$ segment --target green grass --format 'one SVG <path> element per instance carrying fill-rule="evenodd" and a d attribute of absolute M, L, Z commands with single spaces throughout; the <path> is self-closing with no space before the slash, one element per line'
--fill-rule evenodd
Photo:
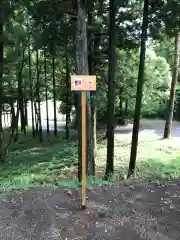
<path fill-rule="evenodd" d="M 169 179 L 176 178 L 180 177 L 180 156 L 176 156 L 171 159 L 169 158 L 158 158 L 150 159 L 147 161 L 141 162 L 138 167 L 138 176 L 144 178 L 153 179 L 151 180 L 158 179 Z"/>
<path fill-rule="evenodd" d="M 7 157 L 7 162 L 0 167 L 0 190 L 2 191 L 14 189 L 24 189 L 31 186 L 41 185 L 49 185 L 53 186 L 62 185 L 66 187 L 76 187 L 78 184 L 73 174 L 69 176 L 69 181 L 65 175 L 69 170 L 70 167 L 77 165 L 77 141 L 73 140 L 64 140 L 62 134 L 58 134 L 57 138 L 50 134 L 48 138 L 44 132 L 43 135 L 44 140 L 41 144 L 38 138 L 33 138 L 31 133 L 27 131 L 27 135 L 25 138 L 21 133 L 18 142 L 12 144 Z M 180 157 L 179 138 L 174 138 L 166 140 L 145 136 L 144 137 L 140 137 L 139 142 L 137 162 L 137 176 L 141 179 L 152 179 L 174 178 L 180 176 Z M 125 178 L 127 170 L 130 152 L 131 140 L 130 136 L 120 135 L 115 135 L 115 164 L 118 177 Z M 100 177 L 104 174 L 104 170 L 106 159 L 106 141 L 99 141 L 96 163 L 96 168 L 101 171 L 97 178 L 88 178 L 88 184 L 104 184 Z"/>
<path fill-rule="evenodd" d="M 8 159 L 7 163 L 2 165 L 0 171 L 0 189 L 16 189 L 25 188 L 29 186 L 43 184 L 53 184 L 58 182 L 62 178 L 62 174 L 61 170 L 63 169 L 77 164 L 77 146 L 75 142 L 71 141 L 67 141 L 63 139 L 61 135 L 54 137 L 52 133 L 48 138 L 44 133 L 44 141 L 41 145 L 38 138 L 32 138 L 28 133 L 26 137 L 20 136 L 18 142 L 13 144 L 8 155 Z"/>

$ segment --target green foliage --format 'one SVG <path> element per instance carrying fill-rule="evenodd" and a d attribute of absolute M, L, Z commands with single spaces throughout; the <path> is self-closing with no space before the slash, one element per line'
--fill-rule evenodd
<path fill-rule="evenodd" d="M 66 107 L 65 103 L 62 102 L 59 108 L 59 112 L 64 115 L 65 113 L 66 115 Z"/>
<path fill-rule="evenodd" d="M 150 117 L 161 117 L 164 115 L 165 107 L 165 103 L 169 95 L 170 84 L 171 78 L 171 74 L 169 66 L 165 58 L 156 56 L 155 52 L 148 49 L 146 59 L 146 65 L 145 72 L 143 97 L 142 108 L 142 116 Z M 128 115 L 133 117 L 133 112 L 135 101 L 135 96 L 138 74 L 138 67 L 139 53 L 136 51 L 120 51 L 118 56 L 120 58 L 117 63 L 116 83 L 117 89 L 117 94 L 116 92 L 118 98 L 116 107 L 117 111 L 120 111 L 119 106 L 119 100 L 128 101 Z"/>

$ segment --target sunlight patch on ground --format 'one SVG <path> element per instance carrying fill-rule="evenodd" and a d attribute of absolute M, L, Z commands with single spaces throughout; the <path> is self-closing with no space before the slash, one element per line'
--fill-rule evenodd
<path fill-rule="evenodd" d="M 180 157 L 180 148 L 179 146 L 180 138 L 172 138 L 165 140 L 164 140 L 159 137 L 155 136 L 151 136 L 141 135 L 139 138 L 138 150 L 137 155 L 137 161 L 144 161 L 149 159 L 156 158 L 162 159 L 165 161 L 169 159 L 171 159 L 179 155 Z M 115 165 L 117 168 L 121 166 L 127 165 L 129 161 L 131 148 L 131 136 L 130 136 L 119 135 L 115 137 Z M 105 165 L 106 159 L 107 150 L 106 149 L 106 144 L 104 141 L 99 147 L 99 149 L 97 155 L 97 160 L 96 162 L 97 166 L 103 167 Z"/>

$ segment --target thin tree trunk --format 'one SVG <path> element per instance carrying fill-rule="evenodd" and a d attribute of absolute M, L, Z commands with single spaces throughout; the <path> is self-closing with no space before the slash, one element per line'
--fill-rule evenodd
<path fill-rule="evenodd" d="M 120 99 L 119 105 L 120 111 L 120 117 L 124 118 L 123 117 L 123 103 L 121 97 Z"/>
<path fill-rule="evenodd" d="M 42 134 L 42 128 L 41 113 L 41 108 L 40 104 L 41 106 L 40 91 L 40 78 L 39 74 L 40 74 L 39 70 L 40 72 L 39 67 L 39 53 L 37 49 L 36 54 L 36 66 L 37 82 L 37 95 L 38 109 L 37 113 L 38 113 L 37 115 L 39 127 L 39 138 L 41 143 L 43 141 Z"/>
<path fill-rule="evenodd" d="M 26 126 L 25 122 L 26 124 L 25 117 L 25 113 L 24 109 L 25 111 L 24 106 L 24 98 L 22 90 L 21 91 L 22 96 L 20 96 L 20 105 L 19 103 L 20 108 L 20 112 L 21 126 L 21 132 L 25 132 L 23 133 L 26 134 Z M 22 85 L 20 88 L 22 89 Z"/>
<path fill-rule="evenodd" d="M 127 118 L 128 110 L 128 100 L 126 98 L 125 105 L 125 112 L 124 113 Z"/>
<path fill-rule="evenodd" d="M 174 105 L 176 90 L 176 85 L 178 77 L 179 65 L 179 59 L 180 41 L 180 36 L 179 32 L 177 32 L 177 36 L 175 38 L 175 53 L 174 66 L 172 78 L 170 94 L 168 105 L 168 113 L 165 125 L 164 132 L 164 138 L 166 139 L 170 137 L 171 130 L 172 126 L 173 115 L 174 109 Z"/>
<path fill-rule="evenodd" d="M 10 102 L 11 112 L 11 127 L 13 130 L 13 127 L 16 117 L 14 106 L 14 105 L 13 101 Z"/>
<path fill-rule="evenodd" d="M 31 62 L 31 57 L 30 44 L 30 40 L 29 25 L 28 28 L 28 57 L 29 77 L 30 91 L 31 107 L 31 111 L 32 127 L 32 133 L 34 138 L 35 136 L 35 130 L 34 121 L 35 123 L 34 118 L 34 114 L 33 99 L 33 86 L 32 77 Z"/>
<path fill-rule="evenodd" d="M 86 15 L 85 6 L 83 0 L 78 0 L 77 3 L 78 16 L 77 21 L 77 35 L 76 54 L 77 74 L 82 75 L 88 75 L 88 59 L 87 38 L 87 30 Z M 93 155 L 92 128 L 91 107 L 91 106 L 90 102 L 87 102 L 87 130 L 86 128 L 87 134 L 87 154 L 86 152 L 87 160 L 87 174 L 90 175 L 94 175 L 95 171 L 94 154 Z M 81 132 L 81 113 L 78 118 L 78 128 L 79 136 L 78 134 L 79 142 L 79 153 L 81 152 L 81 148 L 82 144 L 80 139 L 82 135 Z M 81 179 L 81 167 L 82 157 L 80 154 L 78 157 L 78 177 L 80 181 Z M 86 95 L 89 99 L 90 97 L 90 92 L 87 92 Z M 79 95 L 79 102 L 78 107 L 79 105 L 80 106 L 80 94 Z M 80 107 L 78 108 L 80 114 L 81 109 Z"/>
<path fill-rule="evenodd" d="M 24 61 L 25 49 L 23 49 L 23 43 L 22 46 L 22 61 L 21 65 L 22 65 L 21 69 L 19 65 L 18 74 L 18 93 L 19 103 L 19 107 L 21 123 L 21 131 L 23 131 L 25 135 L 26 133 L 26 127 L 25 116 L 24 105 L 24 101 L 23 84 L 22 73 L 24 65 Z M 17 45 L 19 52 L 19 56 L 21 59 L 21 52 L 20 54 L 21 48 L 20 41 L 18 41 L 18 47 Z"/>
<path fill-rule="evenodd" d="M 23 100 L 24 100 L 22 88 L 22 68 L 20 71 L 20 64 L 17 64 L 17 72 L 18 88 L 18 99 L 20 115 L 21 123 L 21 131 L 24 131 L 25 130 L 25 126 L 24 121 L 25 120 L 24 115 L 24 107 Z M 20 40 L 17 40 L 17 45 L 19 61 L 21 60 L 21 51 L 20 53 L 21 49 Z M 23 52 L 23 62 L 24 60 L 24 50 Z"/>
<path fill-rule="evenodd" d="M 69 62 L 67 55 L 66 58 L 66 84 L 67 91 L 66 98 L 66 128 L 65 126 L 66 132 L 66 139 L 69 139 L 70 135 L 69 127 L 70 121 L 71 104 L 70 97 L 70 77 Z"/>
<path fill-rule="evenodd" d="M 28 113 L 27 104 L 27 100 L 25 100 L 24 106 L 25 120 L 25 126 L 28 126 Z"/>
<path fill-rule="evenodd" d="M 133 131 L 132 135 L 132 139 L 131 150 L 129 166 L 128 174 L 128 178 L 132 175 L 136 176 L 135 175 L 136 160 L 137 154 L 138 139 L 140 120 L 140 115 L 142 96 L 143 91 L 144 75 L 145 62 L 146 48 L 147 35 L 148 25 L 148 0 L 144 0 L 143 22 L 142 25 L 141 43 L 140 58 L 137 88 L 136 99 L 134 118 Z"/>
<path fill-rule="evenodd" d="M 20 112 L 19 107 L 19 100 L 17 100 L 16 105 L 16 120 L 14 124 L 15 124 L 13 127 L 13 132 L 15 132 L 14 137 L 14 138 L 15 143 L 18 139 L 18 134 L 19 132 L 18 125 Z"/>
<path fill-rule="evenodd" d="M 52 60 L 52 68 L 53 74 L 52 72 L 53 80 L 53 95 L 54 111 L 54 135 L 58 134 L 57 133 L 57 121 L 56 106 L 56 85 L 55 70 L 55 58 L 53 55 Z"/>
<path fill-rule="evenodd" d="M 123 91 L 123 87 L 120 87 L 119 94 L 119 101 L 120 99 L 119 106 L 119 113 L 121 118 L 123 119 L 124 116 L 123 111 L 123 101 L 122 97 Z"/>
<path fill-rule="evenodd" d="M 116 59 L 115 52 L 115 48 L 116 42 L 115 44 L 116 38 L 115 40 L 116 32 L 115 20 L 116 12 L 116 5 L 115 0 L 110 0 L 109 19 L 109 59 L 108 80 L 108 106 L 107 127 L 107 159 L 106 164 L 105 179 L 106 179 L 113 174 L 114 170 L 114 119 L 114 114 L 115 94 L 115 88 L 114 84 L 115 80 L 115 64 Z"/>
<path fill-rule="evenodd" d="M 22 73 L 24 65 L 24 59 L 25 49 L 22 45 L 23 51 L 22 56 L 22 60 L 21 57 L 21 51 L 20 41 L 18 38 L 17 42 L 18 56 L 18 61 L 21 62 L 17 64 L 16 69 L 16 74 L 18 85 L 18 92 L 17 109 L 17 114 L 21 113 L 20 114 L 21 118 L 21 131 L 25 130 L 24 131 L 25 134 L 26 130 L 26 129 L 24 125 L 24 112 L 23 99 L 22 82 Z M 17 141 L 18 139 L 18 125 L 17 123 L 16 130 L 16 135 L 14 137 L 14 141 Z M 19 115 L 18 114 L 17 119 L 19 119 Z"/>
<path fill-rule="evenodd" d="M 45 86 L 45 93 L 46 107 L 46 116 L 47 120 L 46 118 L 47 124 L 47 134 L 49 134 L 49 119 L 48 104 L 48 91 L 47 76 L 47 64 L 46 60 L 45 49 L 44 50 L 44 72 Z"/>
<path fill-rule="evenodd" d="M 36 103 L 36 101 L 34 101 L 34 105 L 35 115 L 35 133 L 37 137 L 39 132 L 39 128 L 38 115 L 38 111 Z M 37 96 L 36 97 L 37 99 Z"/>

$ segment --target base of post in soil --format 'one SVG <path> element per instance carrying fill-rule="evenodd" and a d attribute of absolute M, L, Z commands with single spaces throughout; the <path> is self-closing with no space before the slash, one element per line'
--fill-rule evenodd
<path fill-rule="evenodd" d="M 81 210 L 85 210 L 87 208 L 86 205 L 81 205 Z"/>

